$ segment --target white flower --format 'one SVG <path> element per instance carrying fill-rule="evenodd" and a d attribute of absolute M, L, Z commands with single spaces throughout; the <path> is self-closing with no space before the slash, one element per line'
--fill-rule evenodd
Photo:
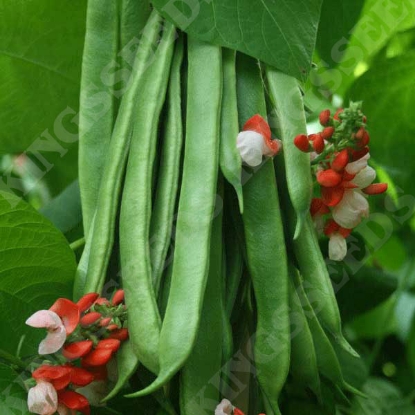
<path fill-rule="evenodd" d="M 54 353 L 61 349 L 61 348 L 65 342 L 67 335 L 65 327 L 60 317 L 55 312 L 48 310 L 39 310 L 26 320 L 26 324 L 32 327 L 39 328 L 43 328 L 47 329 L 48 333 L 45 339 L 40 342 L 38 351 L 41 355 Z"/>
<path fill-rule="evenodd" d="M 233 407 L 230 401 L 224 398 L 216 408 L 215 411 L 215 415 L 231 415 L 233 410 Z"/>
<path fill-rule="evenodd" d="M 345 168 L 346 172 L 350 174 L 356 174 L 358 173 L 366 167 L 367 167 L 369 158 L 370 158 L 370 154 L 368 152 L 367 154 L 356 161 L 347 164 Z"/>
<path fill-rule="evenodd" d="M 346 255 L 347 253 L 347 245 L 346 240 L 341 234 L 336 232 L 329 236 L 329 258 L 332 260 L 338 261 L 342 261 Z"/>
<path fill-rule="evenodd" d="M 370 185 L 376 177 L 376 173 L 374 169 L 368 166 L 362 168 L 352 181 L 356 188 L 349 188 L 345 190 L 342 200 L 333 208 L 333 218 L 343 228 L 351 229 L 357 226 L 361 221 L 362 217 L 367 217 L 369 214 L 369 204 L 366 197 L 361 190 Z"/>
<path fill-rule="evenodd" d="M 54 414 L 57 410 L 58 404 L 58 398 L 57 393 L 52 384 L 44 381 L 39 381 L 35 387 L 29 389 L 28 396 L 28 405 L 29 411 L 36 414 L 45 415 L 50 415 Z"/>
<path fill-rule="evenodd" d="M 237 139 L 237 147 L 240 153 L 242 160 L 251 167 L 255 167 L 261 164 L 262 160 L 262 156 L 268 152 L 268 148 L 265 143 L 264 139 L 262 135 L 254 131 L 243 131 L 238 134 Z"/>

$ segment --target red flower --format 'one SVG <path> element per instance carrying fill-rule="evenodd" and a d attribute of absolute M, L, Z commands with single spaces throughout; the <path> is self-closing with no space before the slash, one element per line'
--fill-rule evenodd
<path fill-rule="evenodd" d="M 99 294 L 95 293 L 87 293 L 89 294 L 85 294 L 77 303 L 81 313 L 85 312 L 86 311 L 92 306 L 99 296 Z"/>
<path fill-rule="evenodd" d="M 67 335 L 71 334 L 74 331 L 78 324 L 80 319 L 80 310 L 78 305 L 67 299 L 63 298 L 59 298 L 52 306 L 49 310 L 57 314 L 62 320 L 66 330 Z"/>
<path fill-rule="evenodd" d="M 99 312 L 91 312 L 86 314 L 81 318 L 80 323 L 82 327 L 87 327 L 97 322 L 102 316 Z"/>
<path fill-rule="evenodd" d="M 71 381 L 71 375 L 72 369 L 67 366 L 60 366 L 42 365 L 32 373 L 32 377 L 37 381 L 43 381 L 51 383 L 56 390 L 61 390 L 68 386 Z"/>
<path fill-rule="evenodd" d="M 117 290 L 114 295 L 111 302 L 115 306 L 123 302 L 124 300 L 124 290 L 120 289 L 121 290 Z"/>
<path fill-rule="evenodd" d="M 95 349 L 93 350 L 88 354 L 82 358 L 81 363 L 83 367 L 98 366 L 106 365 L 111 358 L 113 353 L 113 350 L 105 348 L 98 348 L 100 349 Z"/>
<path fill-rule="evenodd" d="M 76 392 L 68 390 L 58 392 L 58 401 L 60 406 L 62 405 L 67 408 L 74 411 L 78 411 L 86 415 L 90 415 L 90 408 L 88 400 L 82 395 Z M 60 408 L 64 410 L 66 408 Z M 66 413 L 63 410 L 62 413 Z M 57 410 L 59 411 L 59 406 Z"/>
<path fill-rule="evenodd" d="M 86 341 L 81 341 L 67 344 L 63 346 L 62 352 L 63 356 L 69 360 L 73 360 L 82 357 L 91 351 L 93 346 L 93 342 L 90 340 L 84 340 Z"/>

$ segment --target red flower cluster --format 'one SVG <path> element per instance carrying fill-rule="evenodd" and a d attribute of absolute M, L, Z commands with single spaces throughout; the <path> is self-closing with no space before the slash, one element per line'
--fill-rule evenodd
<path fill-rule="evenodd" d="M 84 387 L 95 381 L 102 381 L 107 379 L 107 364 L 120 347 L 121 343 L 128 338 L 128 329 L 124 326 L 127 318 L 123 290 L 118 290 L 114 295 L 111 301 L 101 297 L 96 293 L 89 293 L 84 296 L 76 303 L 64 298 L 58 299 L 49 310 L 41 310 L 35 313 L 27 320 L 27 324 L 36 327 L 45 327 L 48 331 L 48 336 L 42 342 L 39 348 L 39 354 L 49 354 L 61 351 L 62 355 L 57 356 L 58 360 L 65 359 L 66 363 L 55 366 L 45 364 L 39 367 L 31 374 L 37 385 L 29 390 L 28 401 L 29 410 L 34 413 L 43 414 L 54 414 L 57 410 L 60 415 L 72 414 L 79 411 L 86 415 L 90 413 L 89 401 L 83 395 L 75 391 L 77 388 Z M 75 365 L 77 359 L 81 367 Z"/>
<path fill-rule="evenodd" d="M 319 185 L 320 197 L 314 198 L 311 205 L 310 211 L 319 230 L 323 230 L 330 239 L 329 246 L 329 257 L 334 260 L 342 260 L 347 252 L 347 245 L 345 239 L 369 212 L 369 205 L 366 196 L 384 193 L 387 189 L 387 184 L 383 183 L 372 184 L 376 177 L 376 172 L 368 165 L 370 136 L 366 129 L 366 118 L 361 111 L 361 103 L 351 103 L 349 108 L 337 110 L 333 117 L 328 109 L 321 112 L 319 117 L 320 123 L 324 128 L 320 133 L 307 135 L 299 135 L 294 138 L 294 143 L 298 149 L 304 152 L 310 152 L 311 162 Z"/>

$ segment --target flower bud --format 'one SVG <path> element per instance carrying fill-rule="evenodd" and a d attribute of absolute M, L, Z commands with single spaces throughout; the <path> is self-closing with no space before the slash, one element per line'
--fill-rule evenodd
<path fill-rule="evenodd" d="M 100 322 L 101 323 L 99 323 L 101 327 L 105 327 L 109 325 L 112 319 L 111 317 L 105 317 L 107 318 L 103 318 Z"/>
<path fill-rule="evenodd" d="M 83 327 L 87 327 L 97 322 L 102 316 L 100 313 L 96 312 L 90 312 L 82 317 L 80 321 L 81 326 Z"/>
<path fill-rule="evenodd" d="M 124 301 L 124 290 L 120 289 L 121 290 L 117 290 L 114 295 L 111 302 L 115 306 L 119 304 Z"/>
<path fill-rule="evenodd" d="M 63 356 L 69 360 L 72 360 L 77 359 L 84 356 L 85 355 L 90 352 L 93 346 L 93 342 L 90 340 L 84 340 L 86 341 L 82 341 L 66 344 L 65 344 L 62 350 L 62 352 Z"/>
<path fill-rule="evenodd" d="M 372 184 L 361 190 L 366 194 L 369 195 L 375 195 L 380 194 L 386 192 L 388 185 L 387 183 L 374 183 L 376 184 Z"/>
<path fill-rule="evenodd" d="M 119 348 L 121 344 L 121 341 L 117 339 L 114 339 L 108 338 L 98 342 L 96 349 L 108 349 L 114 351 L 112 352 L 116 352 Z"/>
<path fill-rule="evenodd" d="M 95 349 L 90 352 L 90 353 L 83 357 L 81 362 L 83 367 L 94 366 L 98 366 L 105 365 L 111 358 L 113 351 L 110 349 L 101 348 L 99 349 Z"/>
<path fill-rule="evenodd" d="M 316 134 L 316 135 L 313 141 L 312 140 L 312 145 L 315 151 L 319 154 L 320 154 L 324 151 L 325 145 L 324 140 L 321 134 Z"/>
<path fill-rule="evenodd" d="M 348 151 L 346 148 L 337 154 L 331 165 L 331 168 L 335 171 L 339 173 L 343 171 L 348 163 L 349 161 L 349 156 Z"/>
<path fill-rule="evenodd" d="M 78 306 L 81 313 L 85 312 L 86 311 L 92 306 L 99 296 L 99 294 L 95 293 L 87 293 L 89 294 L 85 294 L 77 303 Z"/>
<path fill-rule="evenodd" d="M 342 180 L 342 176 L 338 173 L 331 169 L 327 169 L 329 170 L 324 170 L 317 173 L 317 180 L 320 185 L 327 187 L 334 187 L 340 184 Z"/>
<path fill-rule="evenodd" d="M 304 152 L 309 152 L 310 150 L 310 143 L 307 136 L 304 134 L 299 134 L 301 135 L 297 135 L 294 139 L 294 145 L 300 150 Z"/>
<path fill-rule="evenodd" d="M 324 140 L 330 140 L 333 135 L 335 130 L 334 127 L 330 126 L 325 128 L 324 128 L 321 134 Z"/>
<path fill-rule="evenodd" d="M 122 342 L 128 339 L 129 336 L 128 329 L 124 328 L 123 328 L 116 330 L 112 331 L 108 337 L 108 338 L 113 339 L 117 339 L 121 341 Z"/>
<path fill-rule="evenodd" d="M 319 115 L 319 120 L 321 125 L 324 126 L 328 125 L 330 121 L 330 110 L 328 109 L 321 111 Z"/>

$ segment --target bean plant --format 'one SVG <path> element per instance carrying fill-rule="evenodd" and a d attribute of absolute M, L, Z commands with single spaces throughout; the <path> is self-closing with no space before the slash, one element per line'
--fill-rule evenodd
<path fill-rule="evenodd" d="M 0 9 L 16 29 L 6 33 L 0 64 L 5 71 L 0 104 L 4 133 L 0 137 L 2 179 L 0 193 L 0 299 L 2 344 L 0 348 L 1 414 L 81 414 L 210 415 L 372 414 L 415 413 L 413 386 L 415 369 L 412 279 L 413 193 L 412 162 L 404 163 L 414 145 L 404 139 L 414 130 L 409 114 L 412 94 L 408 68 L 414 64 L 414 5 L 408 0 L 388 0 L 382 8 L 372 0 L 333 4 L 325 0 L 296 1 L 102 0 L 15 2 L 0 0 Z M 54 118 L 46 112 L 62 104 L 64 109 Z M 381 34 L 366 31 L 369 18 Z M 8 86 L 21 90 L 22 104 Z M 395 92 L 404 85 L 405 100 Z M 43 90 L 43 99 L 31 96 Z"/>

